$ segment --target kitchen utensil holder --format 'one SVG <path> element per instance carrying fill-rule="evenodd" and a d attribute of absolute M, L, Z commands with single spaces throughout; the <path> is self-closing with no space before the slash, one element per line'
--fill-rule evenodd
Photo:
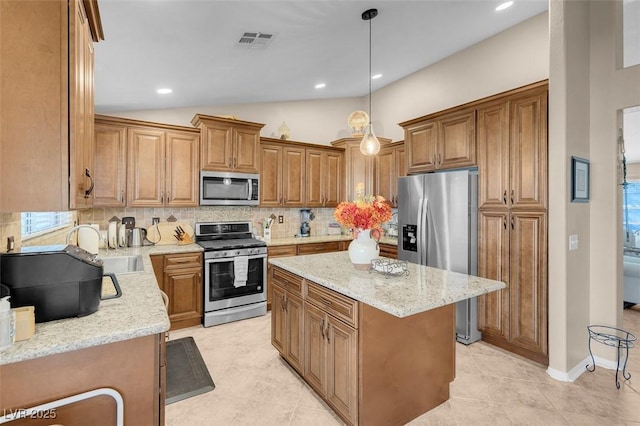
<path fill-rule="evenodd" d="M 595 371 L 596 364 L 591 347 L 591 342 L 594 341 L 604 344 L 604 345 L 617 348 L 617 360 L 615 380 L 616 386 L 619 390 L 620 386 L 618 375 L 620 368 L 621 358 L 624 358 L 622 365 L 622 374 L 624 379 L 629 380 L 632 374 L 625 372 L 629 354 L 629 349 L 635 346 L 636 336 L 627 331 L 613 327 L 601 325 L 588 325 L 589 339 L 589 351 L 592 362 L 592 368 L 587 364 L 586 369 L 591 372 Z"/>

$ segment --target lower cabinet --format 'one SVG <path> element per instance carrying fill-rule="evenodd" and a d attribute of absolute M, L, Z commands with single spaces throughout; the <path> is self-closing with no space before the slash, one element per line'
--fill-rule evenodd
<path fill-rule="evenodd" d="M 382 243 L 380 243 L 379 246 L 380 251 L 379 254 L 380 256 L 395 259 L 397 259 L 398 255 L 398 249 L 397 245 Z"/>
<path fill-rule="evenodd" d="M 202 252 L 186 253 L 150 256 L 158 284 L 161 290 L 167 294 L 169 301 L 168 312 L 171 323 L 171 330 L 183 328 L 201 324 L 203 315 L 203 279 Z"/>
<path fill-rule="evenodd" d="M 357 336 L 357 330 L 343 323 L 321 309 L 305 301 L 304 306 L 304 351 L 305 355 L 304 370 L 304 377 L 319 395 L 323 397 L 331 407 L 350 423 L 357 424 Z"/>
<path fill-rule="evenodd" d="M 0 385 L 1 405 L 5 415 L 100 388 L 111 388 L 117 390 L 124 400 L 124 425 L 164 425 L 166 361 L 164 333 L 161 333 L 28 360 L 0 366 Z M 116 402 L 111 396 L 101 395 L 59 407 L 54 410 L 42 410 L 36 419 L 27 418 L 13 421 L 10 425 L 47 425 L 52 424 L 77 425 L 116 425 Z"/>
<path fill-rule="evenodd" d="M 302 284 L 300 278 L 278 269 L 273 278 L 271 291 L 272 295 L 272 345 L 278 349 L 293 368 L 302 374 L 304 358 L 303 345 L 303 306 L 301 290 Z"/>

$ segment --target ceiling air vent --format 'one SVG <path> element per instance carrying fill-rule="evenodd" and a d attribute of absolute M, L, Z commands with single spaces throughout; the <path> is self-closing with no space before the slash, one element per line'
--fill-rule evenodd
<path fill-rule="evenodd" d="M 237 43 L 236 42 L 236 47 L 244 48 L 259 49 L 263 49 L 267 47 L 271 42 L 275 36 L 275 34 L 269 34 L 257 32 L 245 32 L 239 39 Z"/>

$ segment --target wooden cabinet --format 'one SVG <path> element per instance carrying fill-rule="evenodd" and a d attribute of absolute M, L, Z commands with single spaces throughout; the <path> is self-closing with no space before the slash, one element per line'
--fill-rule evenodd
<path fill-rule="evenodd" d="M 409 174 L 433 171 L 439 169 L 447 169 L 473 166 L 476 164 L 475 115 L 475 108 L 467 108 L 462 110 L 456 109 L 416 119 L 399 124 L 405 129 L 405 141 L 408 172 Z"/>
<path fill-rule="evenodd" d="M 483 334 L 483 340 L 543 364 L 548 364 L 547 239 L 547 86 L 545 81 L 498 96 L 478 105 L 478 137 L 479 205 L 478 274 L 483 277 L 504 281 L 508 288 L 478 297 L 479 326 Z"/>
<path fill-rule="evenodd" d="M 3 415 L 102 388 L 116 389 L 122 397 L 124 406 L 124 425 L 164 425 L 164 402 L 165 382 L 163 374 L 165 366 L 164 337 L 162 333 L 37 358 L 0 366 L 0 392 L 2 399 Z M 17 420 L 11 423 L 23 425 L 63 424 L 68 425 L 86 424 L 99 425 L 116 425 L 116 402 L 111 396 L 101 395 L 55 408 L 55 419 L 44 419 L 44 415 L 51 412 L 44 410 L 40 412 L 43 418 Z"/>
<path fill-rule="evenodd" d="M 304 207 L 305 193 L 305 148 L 276 143 L 262 142 L 261 147 L 261 185 L 260 203 L 261 207 Z"/>
<path fill-rule="evenodd" d="M 126 140 L 127 130 L 125 126 L 100 122 L 96 119 L 95 128 L 95 172 L 94 205 L 102 207 L 124 207 L 126 204 L 126 157 Z"/>
<path fill-rule="evenodd" d="M 391 203 L 392 207 L 398 207 L 398 178 L 402 176 L 406 176 L 406 162 L 404 141 L 385 146 L 375 158 L 374 177 L 374 193 L 383 197 Z"/>
<path fill-rule="evenodd" d="M 320 148 L 301 142 L 290 141 L 284 142 L 280 140 L 269 138 L 261 138 L 261 190 L 260 203 L 261 207 L 335 207 L 341 200 L 342 177 L 343 169 L 342 164 L 343 156 L 342 149 Z"/>
<path fill-rule="evenodd" d="M 156 279 L 161 290 L 166 293 L 169 299 L 168 311 L 172 330 L 202 324 L 203 308 L 203 300 L 202 253 L 196 252 L 194 253 L 186 253 L 166 255 L 152 255 L 151 259 Z"/>
<path fill-rule="evenodd" d="M 307 173 L 306 180 L 305 207 L 336 207 L 342 200 L 342 188 L 344 168 L 343 165 L 343 153 L 332 150 L 306 148 L 306 169 Z"/>
<path fill-rule="evenodd" d="M 304 372 L 304 378 L 327 402 L 330 406 L 351 424 L 357 424 L 357 413 L 358 377 L 357 370 L 358 362 L 357 351 L 358 337 L 357 330 L 353 327 L 345 324 L 329 313 L 330 311 L 305 301 L 304 306 L 304 351 L 305 355 Z M 340 299 L 345 298 L 333 292 L 327 292 Z M 355 302 L 351 301 L 353 305 L 358 306 Z"/>
<path fill-rule="evenodd" d="M 201 139 L 200 170 L 237 172 L 242 173 L 259 173 L 260 139 L 260 131 L 264 124 L 255 123 L 219 117 L 196 114 L 191 123 L 201 131 Z"/>
<path fill-rule="evenodd" d="M 96 115 L 95 132 L 96 147 L 95 152 L 96 176 L 95 205 L 103 207 L 125 206 L 134 207 L 196 207 L 199 202 L 199 174 L 198 167 L 199 145 L 199 131 L 186 127 Z"/>
<path fill-rule="evenodd" d="M 385 257 L 396 259 L 397 259 L 398 253 L 398 249 L 397 245 L 388 244 L 382 243 L 380 243 L 379 246 L 380 251 L 379 254 L 380 256 Z"/>
<path fill-rule="evenodd" d="M 547 85 L 536 87 L 478 106 L 478 136 L 479 208 L 512 208 L 520 210 L 547 209 Z"/>
<path fill-rule="evenodd" d="M 281 257 L 294 256 L 297 254 L 296 245 L 286 245 L 284 246 L 271 246 L 267 247 L 267 254 L 268 258 L 274 258 Z M 273 266 L 267 261 L 267 310 L 271 310 L 273 305 L 272 294 L 271 289 L 273 285 L 272 278 L 272 272 Z"/>
<path fill-rule="evenodd" d="M 301 244 L 297 245 L 297 255 L 313 254 L 333 252 L 345 250 L 342 247 L 342 241 L 331 241 L 327 242 L 309 243 Z"/>
<path fill-rule="evenodd" d="M 331 142 L 332 146 L 344 149 L 344 175 L 343 192 L 344 200 L 353 200 L 355 197 L 355 188 L 359 183 L 363 183 L 365 194 L 373 194 L 374 190 L 374 156 L 366 156 L 360 152 L 360 143 L 363 138 L 343 138 Z M 382 149 L 392 140 L 379 137 Z"/>
<path fill-rule="evenodd" d="M 0 2 L 0 39 L 2 43 L 2 60 L 0 64 L 0 123 L 0 180 L 2 187 L 0 194 L 0 211 L 9 212 L 32 211 L 60 211 L 90 207 L 92 203 L 93 153 L 93 43 L 103 38 L 96 2 L 70 1 L 7 1 Z"/>
<path fill-rule="evenodd" d="M 304 337 L 303 322 L 302 281 L 299 277 L 279 269 L 275 269 L 272 278 L 272 286 L 270 291 L 272 295 L 272 343 L 282 354 L 292 367 L 302 374 L 304 361 Z"/>

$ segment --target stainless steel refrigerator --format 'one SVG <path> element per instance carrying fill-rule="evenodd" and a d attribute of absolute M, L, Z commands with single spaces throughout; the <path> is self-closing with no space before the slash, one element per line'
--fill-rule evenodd
<path fill-rule="evenodd" d="M 477 275 L 477 210 L 478 206 L 477 189 L 477 169 L 439 172 L 402 177 L 398 181 L 398 227 L 399 233 L 398 258 L 410 262 L 471 275 Z M 481 335 L 477 328 L 477 297 L 456 303 L 456 337 L 459 342 L 469 344 L 480 339 Z"/>

